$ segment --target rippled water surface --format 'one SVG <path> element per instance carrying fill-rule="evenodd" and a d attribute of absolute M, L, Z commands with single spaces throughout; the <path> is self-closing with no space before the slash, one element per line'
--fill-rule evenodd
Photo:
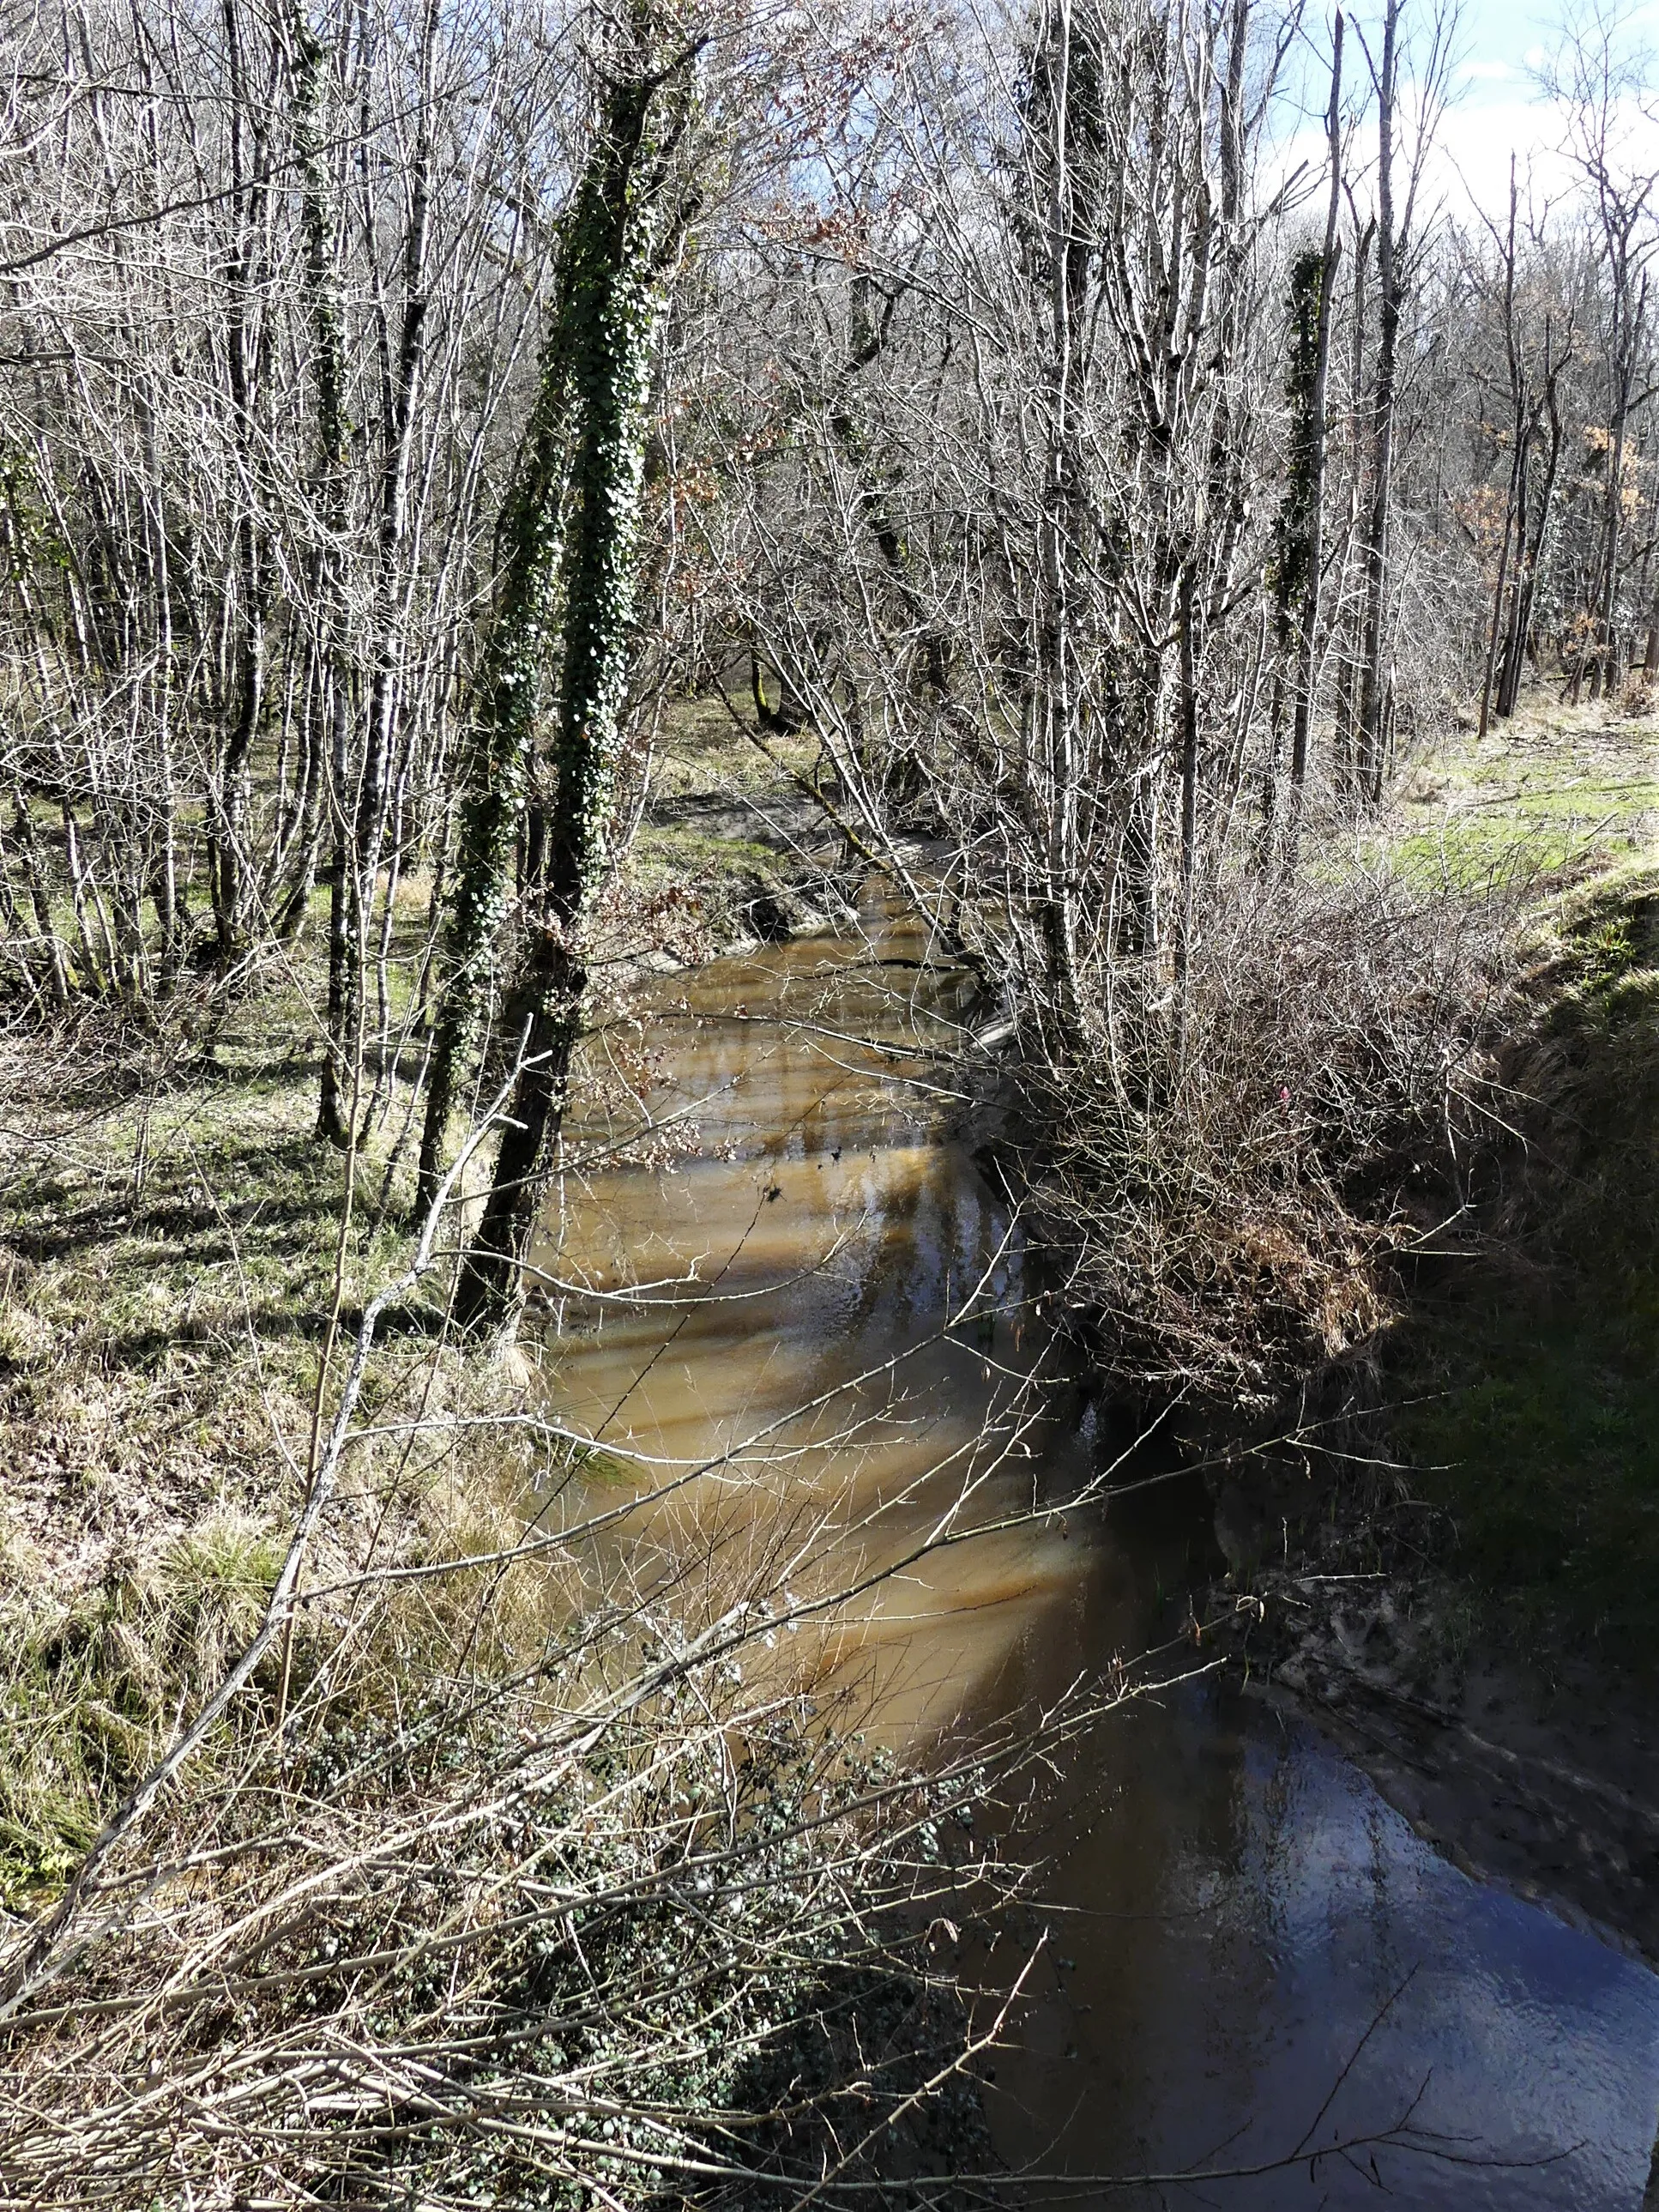
<path fill-rule="evenodd" d="M 721 1591 L 782 1575 L 798 1596 L 862 1579 L 866 1592 L 792 1656 L 821 1680 L 853 1686 L 879 1730 L 902 1746 L 1018 1705 L 1171 1638 L 1208 1557 L 1200 1502 L 1178 1483 L 1106 1508 L 1060 1512 L 1108 1456 L 1092 1411 L 1042 1324 L 1039 1281 L 1007 1206 L 949 1128 L 949 1079 L 929 1054 L 970 1003 L 965 980 L 931 961 L 920 933 L 872 907 L 863 936 L 798 940 L 654 985 L 636 1027 L 607 1032 L 591 1055 L 596 1098 L 542 1248 L 561 1413 L 615 1452 L 614 1481 L 667 1489 L 627 1534 L 642 1571 L 707 1577 Z M 1014 2048 L 998 2057 L 992 2112 L 1003 2155 L 1031 2172 L 1028 2201 L 1258 2208 L 1376 2205 L 1379 2182 L 1412 2206 L 1635 2209 L 1642 2204 L 1659 2096 L 1659 1982 L 1646 1968 L 1528 1903 L 1469 1881 L 1431 1851 L 1314 1731 L 1200 1675 L 1110 1714 L 1075 1745 L 1042 1841 L 1048 1857 L 1037 1898 L 1005 1942 L 1042 1947 Z M 1124 2189 L 1087 2179 L 1198 2168 L 1216 2178 Z M 636 1127 L 641 1106 L 665 1126 L 645 1153 L 606 1149 Z"/>

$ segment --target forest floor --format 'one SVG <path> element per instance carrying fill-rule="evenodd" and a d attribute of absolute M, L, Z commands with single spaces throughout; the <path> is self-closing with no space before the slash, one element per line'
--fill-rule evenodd
<path fill-rule="evenodd" d="M 1646 1725 L 1659 1603 L 1659 732 L 1651 715 L 1534 705 L 1482 742 L 1465 728 L 1407 769 L 1381 837 L 1390 860 L 1431 889 L 1522 880 L 1529 920 L 1504 1073 L 1514 1114 L 1454 1257 L 1420 1263 L 1380 1354 L 1387 1417 L 1382 1455 L 1400 1464 L 1385 1526 L 1331 1522 L 1255 1583 L 1270 1608 L 1247 1663 L 1320 1713 L 1426 1830 L 1471 1863 L 1568 1900 L 1659 1954 L 1659 1731 Z M 166 1736 L 182 1693 L 213 1672 L 260 1617 L 303 1478 L 319 1356 L 336 1298 L 348 1316 L 406 1254 L 407 1085 L 398 1086 L 361 1159 L 351 1231 L 338 1234 L 343 1166 L 315 1137 L 317 930 L 295 965 L 275 957 L 210 1036 L 85 1024 L 47 1050 L 14 1042 L 0 1076 L 0 1404 L 9 1478 L 0 1507 L 0 1905 L 48 1893 Z M 845 897 L 844 854 L 811 793 L 811 746 L 785 739 L 767 756 L 717 701 L 676 720 L 617 915 L 616 989 L 641 969 L 700 962 L 738 939 L 817 925 Z M 521 1358 L 457 1358 L 443 1385 L 453 1404 L 511 1406 L 531 1387 Z M 372 1395 L 395 1398 L 416 1357 L 393 1341 L 380 1353 Z M 471 1488 L 464 1510 L 513 1525 L 513 1498 Z M 426 894 L 413 880 L 404 891 L 411 947 Z"/>
<path fill-rule="evenodd" d="M 51 1893 L 166 1741 L 182 1703 L 217 1677 L 262 1618 L 307 1477 L 319 1376 L 336 1308 L 347 1331 L 367 1297 L 407 1263 L 417 1105 L 412 1047 L 393 1060 L 356 1160 L 351 1221 L 342 1233 L 344 1159 L 316 1136 L 325 918 L 321 894 L 297 946 L 270 951 L 229 1001 L 192 984 L 149 1021 L 96 1007 L 50 1035 L 23 1026 L 0 1038 L 0 1915 Z M 834 882 L 821 811 L 790 775 L 808 764 L 799 742 L 769 762 L 717 705 L 681 718 L 616 904 L 600 997 L 620 1005 L 640 972 L 701 962 L 742 938 L 817 922 Z M 409 1315 L 375 1352 L 368 1398 L 372 1407 L 419 1395 L 423 1410 L 512 1411 L 534 1383 L 522 1355 L 442 1351 Z M 495 1481 L 466 1483 L 423 1508 L 461 1514 L 485 1548 L 514 1537 L 523 1472 L 498 1451 Z M 391 968 L 393 1018 L 405 1004 L 424 941 L 430 885 L 411 874 L 401 886 Z"/>
<path fill-rule="evenodd" d="M 629 854 L 630 894 L 650 912 L 667 900 L 689 901 L 700 920 L 706 953 L 744 935 L 763 938 L 824 926 L 846 903 L 841 866 L 846 842 L 812 792 L 820 762 L 816 740 L 805 736 L 772 737 L 757 743 L 750 718 L 717 697 L 678 704 L 654 766 L 650 799 Z"/>
<path fill-rule="evenodd" d="M 1371 1770 L 1394 1802 L 1462 1863 L 1589 1918 L 1659 1960 L 1659 1729 L 1652 1706 L 1659 1637 L 1659 727 L 1650 713 L 1536 704 L 1483 741 L 1462 731 L 1405 778 L 1386 836 L 1395 858 L 1432 885 L 1520 878 L 1526 890 L 1519 975 L 1506 998 L 1487 1156 L 1469 1162 L 1463 1221 L 1407 1276 L 1398 1317 L 1377 1348 L 1381 1393 L 1373 1479 L 1331 1493 L 1321 1522 L 1251 1577 L 1267 1613 L 1247 1646 L 1247 1662 L 1265 1695 L 1291 1692 Z"/>

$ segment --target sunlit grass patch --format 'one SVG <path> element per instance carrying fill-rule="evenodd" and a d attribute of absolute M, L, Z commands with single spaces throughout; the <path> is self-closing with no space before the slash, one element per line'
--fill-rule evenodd
<path fill-rule="evenodd" d="M 659 801 L 698 792 L 744 793 L 781 787 L 792 775 L 811 775 L 820 751 L 817 738 L 810 732 L 768 735 L 763 750 L 750 735 L 752 717 L 747 696 L 727 685 L 736 715 L 716 696 L 674 700 L 667 710 L 653 759 L 653 790 Z"/>
<path fill-rule="evenodd" d="M 100 1036 L 35 1040 L 27 1063 L 9 1069 L 10 1141 L 0 1179 L 0 1384 L 9 1478 L 0 1501 L 0 1901 L 48 1893 L 175 1726 L 216 1684 L 262 1620 L 305 1479 L 314 1395 L 337 1297 L 345 1322 L 407 1256 L 411 1231 L 396 1206 L 381 1207 L 396 1116 L 371 1127 L 357 1163 L 358 1202 L 342 1240 L 344 1158 L 316 1138 L 316 1045 L 305 979 L 278 963 L 209 1033 L 144 1068 L 145 1041 L 120 1037 L 127 1081 L 99 1092 Z M 501 1480 L 483 1484 L 453 1443 L 428 1466 L 395 1437 L 359 1453 L 316 1564 L 337 1569 L 371 1529 L 411 1555 L 448 1555 L 464 1491 L 469 1516 L 494 1516 L 486 1549 L 512 1542 L 522 1453 L 497 1441 L 487 1455 Z M 521 1395 L 521 1382 L 389 1327 L 364 1383 L 362 1417 L 444 1410 Z M 428 1636 L 444 1603 L 434 1591 L 412 1609 Z"/>
<path fill-rule="evenodd" d="M 726 832 L 678 823 L 643 829 L 637 836 L 633 854 L 634 865 L 642 878 L 683 881 L 710 880 L 726 874 L 770 874 L 778 866 L 775 849 L 758 839 L 734 836 Z"/>
<path fill-rule="evenodd" d="M 190 1692 L 211 1686 L 259 1625 L 280 1565 L 283 1548 L 271 1524 L 242 1510 L 220 1508 L 154 1548 L 137 1547 L 114 1557 L 91 1586 L 64 1589 L 26 1545 L 9 1546 L 0 1564 L 0 1902 L 15 1911 L 63 1875 L 96 1832 L 117 1797 L 153 1764 Z"/>
<path fill-rule="evenodd" d="M 1647 846 L 1659 824 L 1659 731 L 1650 720 L 1610 720 L 1603 714 L 1537 706 L 1480 741 L 1469 731 L 1449 738 L 1436 754 L 1415 764 L 1403 781 L 1393 821 L 1377 842 L 1401 872 L 1430 887 L 1442 884 L 1467 891 L 1492 878 L 1547 881 L 1595 871 Z"/>

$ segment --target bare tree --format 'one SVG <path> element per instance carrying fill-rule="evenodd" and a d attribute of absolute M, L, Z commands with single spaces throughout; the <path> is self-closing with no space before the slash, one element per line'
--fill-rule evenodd
<path fill-rule="evenodd" d="M 1377 106 L 1378 149 L 1376 171 L 1377 338 L 1370 417 L 1364 617 L 1359 672 L 1354 770 L 1358 790 L 1374 804 L 1380 797 L 1390 740 L 1389 565 L 1395 494 L 1395 434 L 1399 386 L 1401 322 L 1419 239 L 1416 226 L 1418 196 L 1443 91 L 1455 22 L 1455 11 L 1441 8 L 1431 20 L 1428 49 L 1415 71 L 1416 114 L 1408 152 L 1403 206 L 1396 198 L 1396 182 L 1404 0 L 1386 0 L 1380 58 L 1368 57 Z"/>
<path fill-rule="evenodd" d="M 1621 642 L 1620 595 L 1626 531 L 1626 466 L 1633 412 L 1653 396 L 1643 381 L 1650 374 L 1650 280 L 1656 248 L 1655 201 L 1659 175 L 1631 130 L 1651 91 L 1651 58 L 1629 35 L 1628 19 L 1616 8 L 1595 4 L 1570 22 L 1557 55 L 1540 74 L 1540 83 L 1567 111 L 1569 151 L 1586 181 L 1602 280 L 1597 301 L 1604 383 L 1605 423 L 1596 425 L 1601 532 L 1595 580 L 1595 653 L 1578 659 L 1572 681 L 1573 697 L 1587 666 L 1595 689 L 1613 688 L 1626 651 Z"/>
<path fill-rule="evenodd" d="M 1293 623 L 1292 731 L 1290 772 L 1293 805 L 1299 807 L 1308 769 L 1325 554 L 1325 488 L 1329 366 L 1340 251 L 1339 228 L 1342 182 L 1341 72 L 1345 22 L 1340 9 L 1334 18 L 1330 99 L 1327 114 L 1328 192 L 1322 246 L 1297 255 L 1291 268 L 1291 453 L 1275 576 L 1282 627 Z M 1277 736 L 1272 775 L 1277 775 Z M 1272 805 L 1272 775 L 1267 787 Z"/>

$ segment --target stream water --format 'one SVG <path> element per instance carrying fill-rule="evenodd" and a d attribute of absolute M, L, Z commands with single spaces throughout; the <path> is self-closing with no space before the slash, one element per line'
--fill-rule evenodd
<path fill-rule="evenodd" d="M 630 1528 L 629 1543 L 669 1573 L 786 1583 L 794 1595 L 864 1583 L 799 1664 L 857 1698 L 872 1727 L 902 1748 L 1012 1711 L 1161 1647 L 1170 1686 L 1108 1712 L 1073 1744 L 1040 1840 L 1045 1869 L 1011 1948 L 1048 1933 L 1012 2048 L 999 2054 L 989 2097 L 1000 2153 L 1035 2176 L 1024 2201 L 1261 2209 L 1374 2204 L 1379 2181 L 1409 2205 L 1634 2211 L 1642 2204 L 1659 2100 L 1659 1978 L 1593 1936 L 1448 1865 L 1312 1730 L 1172 1658 L 1189 1592 L 1213 1569 L 1201 1495 L 1177 1479 L 1066 1510 L 1118 1448 L 1042 1319 L 1041 1271 L 1007 1203 L 947 1130 L 954 1103 L 930 1054 L 969 1003 L 964 979 L 929 960 L 919 929 L 872 905 L 860 933 L 799 939 L 660 980 L 644 995 L 637 1026 L 608 1028 L 593 1044 L 590 1109 L 542 1247 L 559 1412 L 617 1453 L 619 1478 L 673 1486 Z M 1125 2189 L 1088 2179 L 1198 2169 L 1212 2178 Z M 611 1152 L 645 1108 L 659 1127 L 649 1143 Z"/>

